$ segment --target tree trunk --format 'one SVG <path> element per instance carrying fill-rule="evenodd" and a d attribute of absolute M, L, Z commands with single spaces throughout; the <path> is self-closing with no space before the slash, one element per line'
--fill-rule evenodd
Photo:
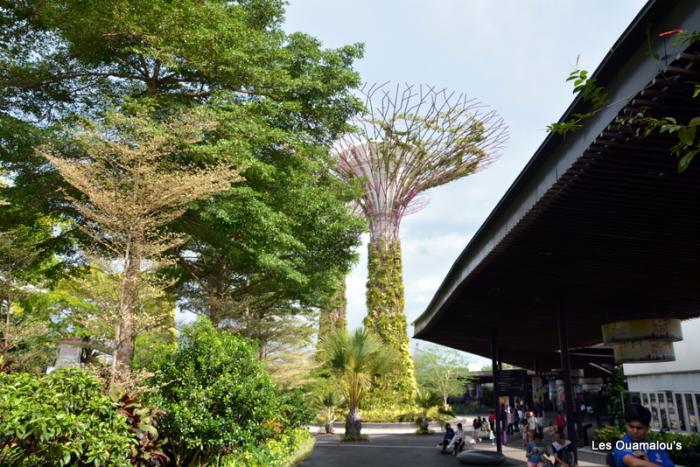
<path fill-rule="evenodd" d="M 339 279 L 338 288 L 329 305 L 329 309 L 325 309 L 320 312 L 319 322 L 318 343 L 319 348 L 326 337 L 336 331 L 347 329 L 346 314 L 346 292 L 345 275 Z"/>
<path fill-rule="evenodd" d="M 426 413 L 423 413 L 421 417 L 420 428 L 421 432 L 426 433 L 428 432 L 429 425 L 429 421 Z"/>
<path fill-rule="evenodd" d="M 118 313 L 116 331 L 116 344 L 112 364 L 113 376 L 121 369 L 130 367 L 134 344 L 133 337 L 134 329 L 133 316 L 133 312 L 138 296 L 138 277 L 140 272 L 141 262 L 140 258 L 132 245 L 125 256 L 124 274 L 121 282 L 120 293 L 120 303 Z"/>
<path fill-rule="evenodd" d="M 3 333 L 4 343 L 4 349 L 5 351 L 9 350 L 10 344 L 10 333 L 11 317 L 12 297 L 10 292 L 8 291 L 5 298 L 6 298 L 5 323 L 5 328 Z"/>
<path fill-rule="evenodd" d="M 368 247 L 367 316 L 364 321 L 365 327 L 377 334 L 386 345 L 399 353 L 399 360 L 392 371 L 379 379 L 377 386 L 381 388 L 376 396 L 385 401 L 394 404 L 411 403 L 416 390 L 413 360 L 410 354 L 407 322 L 404 310 L 404 291 L 400 241 L 396 239 L 388 241 L 382 239 L 378 240 L 371 238 Z"/>
<path fill-rule="evenodd" d="M 362 426 L 360 417 L 359 408 L 355 406 L 350 406 L 348 414 L 346 418 L 345 429 L 345 437 L 350 439 L 354 439 L 358 440 L 361 439 L 361 430 Z"/>

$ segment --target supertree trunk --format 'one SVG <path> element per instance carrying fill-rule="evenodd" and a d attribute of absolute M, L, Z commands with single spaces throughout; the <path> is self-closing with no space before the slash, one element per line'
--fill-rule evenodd
<path fill-rule="evenodd" d="M 368 246 L 367 315 L 364 321 L 365 327 L 373 331 L 391 348 L 399 353 L 399 362 L 390 373 L 379 379 L 378 385 L 379 391 L 373 398 L 396 404 L 410 403 L 416 390 L 413 360 L 410 354 L 406 317 L 404 311 L 405 304 L 400 240 L 383 238 L 378 241 L 370 241 Z"/>

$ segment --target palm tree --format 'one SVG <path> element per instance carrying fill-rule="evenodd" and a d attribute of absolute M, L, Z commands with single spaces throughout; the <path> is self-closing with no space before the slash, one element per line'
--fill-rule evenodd
<path fill-rule="evenodd" d="M 322 415 L 324 424 L 324 429 L 326 434 L 330 434 L 334 433 L 333 424 L 335 421 L 335 411 L 341 402 L 341 397 L 335 392 L 333 388 L 328 388 L 327 390 L 319 395 L 317 400 L 318 404 L 322 411 Z"/>
<path fill-rule="evenodd" d="M 440 396 L 434 392 L 426 390 L 418 390 L 415 395 L 414 398 L 416 404 L 421 410 L 421 415 L 418 422 L 419 428 L 419 434 L 429 434 L 429 424 L 430 420 L 428 416 L 428 411 L 439 403 Z"/>
<path fill-rule="evenodd" d="M 326 338 L 323 346 L 325 361 L 338 377 L 343 394 L 348 406 L 348 413 L 345 426 L 345 438 L 351 440 L 361 439 L 361 432 L 360 405 L 364 396 L 371 388 L 375 378 L 387 372 L 396 359 L 394 352 L 388 350 L 377 337 L 362 327 L 351 334 L 341 328 Z"/>

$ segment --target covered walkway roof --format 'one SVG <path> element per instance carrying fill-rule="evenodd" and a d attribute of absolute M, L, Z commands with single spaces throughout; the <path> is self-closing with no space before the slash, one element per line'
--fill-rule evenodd
<path fill-rule="evenodd" d="M 670 155 L 670 148 L 678 141 L 675 135 L 636 138 L 631 128 L 616 122 L 617 117 L 641 111 L 656 117 L 675 117 L 680 123 L 700 114 L 700 98 L 693 98 L 694 84 L 700 82 L 700 54 L 697 45 L 674 46 L 672 38 L 659 38 L 658 33 L 677 28 L 700 31 L 700 4 L 696 1 L 665 2 L 650 0 L 609 52 L 593 76 L 608 91 L 611 104 L 586 122 L 583 128 L 565 137 L 550 134 L 455 262 L 424 313 L 415 322 L 415 337 L 490 358 L 491 329 L 498 329 L 501 361 L 530 369 L 547 369 L 561 366 L 556 321 L 559 300 L 566 305 L 570 348 L 587 347 L 601 342 L 601 323 L 660 316 L 686 319 L 700 315 L 700 155 L 685 173 L 677 174 L 677 159 Z M 572 114 L 588 110 L 578 97 L 560 120 L 568 120 Z M 571 354 L 572 368 L 581 367 L 596 358 Z M 661 57 L 658 61 L 650 57 L 650 46 Z"/>

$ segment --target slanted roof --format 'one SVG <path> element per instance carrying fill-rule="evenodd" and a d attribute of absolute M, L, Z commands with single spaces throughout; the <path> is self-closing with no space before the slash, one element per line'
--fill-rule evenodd
<path fill-rule="evenodd" d="M 671 29 L 700 30 L 700 4 L 690 0 L 677 2 L 649 1 L 592 75 L 608 91 L 611 104 L 586 122 L 583 128 L 565 137 L 550 134 L 455 262 L 424 313 L 415 322 L 414 337 L 489 357 L 491 329 L 498 329 L 503 362 L 527 368 L 559 367 L 556 315 L 559 298 L 567 305 L 570 347 L 586 347 L 601 342 L 600 324 L 614 321 L 664 316 L 684 319 L 700 315 L 700 286 L 696 278 L 700 267 L 700 159 L 683 174 L 677 174 L 677 161 L 669 152 L 678 139 L 675 135 L 636 138 L 631 129 L 615 122 L 618 117 L 642 110 L 656 117 L 672 116 L 682 122 L 700 114 L 700 99 L 693 99 L 694 82 L 700 82 L 700 55 L 696 45 L 686 49 L 672 45 L 672 38 L 660 39 L 657 33 Z M 568 120 L 572 114 L 586 110 L 586 105 L 577 97 L 560 121 Z M 647 30 L 654 51 L 662 57 L 659 62 L 651 58 Z M 578 356 L 572 366 L 586 364 L 586 357 Z"/>

